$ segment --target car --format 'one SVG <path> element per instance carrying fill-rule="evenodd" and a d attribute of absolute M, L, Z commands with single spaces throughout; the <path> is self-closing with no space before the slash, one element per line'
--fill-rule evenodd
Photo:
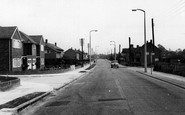
<path fill-rule="evenodd" d="M 113 67 L 119 68 L 119 65 L 117 60 L 115 60 L 111 62 L 111 68 L 115 68 Z"/>

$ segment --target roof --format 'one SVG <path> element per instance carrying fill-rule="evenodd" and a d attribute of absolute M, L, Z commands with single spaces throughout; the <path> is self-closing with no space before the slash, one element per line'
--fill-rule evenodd
<path fill-rule="evenodd" d="M 4 39 L 11 38 L 17 28 L 16 26 L 11 26 L 13 27 L 0 27 L 0 39 Z"/>
<path fill-rule="evenodd" d="M 43 38 L 42 35 L 31 35 L 28 37 L 30 37 L 38 44 L 40 44 L 41 39 Z"/>
<path fill-rule="evenodd" d="M 59 47 L 54 45 L 55 44 L 47 43 L 45 45 L 50 48 L 57 52 L 58 52 L 65 51 Z"/>
<path fill-rule="evenodd" d="M 20 31 L 19 31 L 24 43 L 31 43 L 36 44 L 36 42 L 29 37 L 29 36 L 24 33 Z"/>

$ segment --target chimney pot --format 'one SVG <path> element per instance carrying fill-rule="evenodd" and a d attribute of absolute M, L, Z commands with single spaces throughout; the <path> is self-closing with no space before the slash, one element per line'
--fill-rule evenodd
<path fill-rule="evenodd" d="M 48 43 L 48 39 L 47 40 L 46 38 L 45 43 Z"/>
<path fill-rule="evenodd" d="M 57 43 L 55 41 L 55 46 L 57 46 Z"/>

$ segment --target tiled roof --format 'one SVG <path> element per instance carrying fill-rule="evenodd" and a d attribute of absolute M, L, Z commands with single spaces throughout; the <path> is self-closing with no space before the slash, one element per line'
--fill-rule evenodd
<path fill-rule="evenodd" d="M 39 44 L 42 38 L 42 35 L 32 35 L 28 36 L 30 37 L 38 44 Z"/>
<path fill-rule="evenodd" d="M 19 31 L 21 36 L 24 41 L 22 42 L 27 43 L 31 43 L 36 44 L 36 42 L 29 37 L 29 36 L 24 33 L 20 31 Z"/>
<path fill-rule="evenodd" d="M 45 45 L 50 48 L 57 52 L 58 52 L 65 51 L 59 47 L 54 45 L 55 44 L 47 43 Z"/>
<path fill-rule="evenodd" d="M 10 38 L 11 38 L 13 34 L 17 27 L 15 26 L 11 26 L 13 27 L 0 27 L 0 39 L 2 39 L 7 38 L 5 39 Z"/>

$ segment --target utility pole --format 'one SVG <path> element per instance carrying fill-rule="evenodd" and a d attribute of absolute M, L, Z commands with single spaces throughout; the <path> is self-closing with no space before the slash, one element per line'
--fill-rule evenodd
<path fill-rule="evenodd" d="M 129 36 L 129 65 L 131 65 L 131 38 Z"/>
<path fill-rule="evenodd" d="M 152 74 L 152 70 L 153 64 L 155 61 L 155 42 L 154 38 L 155 40 L 154 33 L 154 25 L 153 18 L 151 19 L 152 27 L 152 41 L 154 42 L 151 42 L 151 74 Z M 152 60 L 153 56 L 154 58 L 154 60 Z"/>
<path fill-rule="evenodd" d="M 154 26 L 153 17 L 152 19 L 152 34 L 153 46 L 153 52 L 155 52 L 155 46 L 154 48 L 155 44 L 155 42 L 154 38 L 155 40 L 154 35 Z"/>
<path fill-rule="evenodd" d="M 82 63 L 81 62 L 82 66 L 81 64 L 82 68 L 84 66 L 83 61 L 83 51 L 84 39 L 82 38 L 80 39 L 80 43 L 82 50 L 82 57 L 81 55 L 82 59 L 81 57 Z"/>

